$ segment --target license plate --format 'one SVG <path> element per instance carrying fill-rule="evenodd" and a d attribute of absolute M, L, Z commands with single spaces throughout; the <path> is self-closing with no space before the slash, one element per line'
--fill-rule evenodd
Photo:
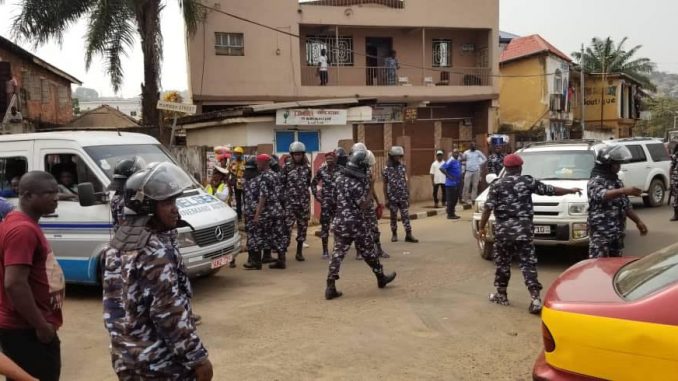
<path fill-rule="evenodd" d="M 535 226 L 534 229 L 534 233 L 538 235 L 546 235 L 551 234 L 551 226 Z"/>
<path fill-rule="evenodd" d="M 232 259 L 232 255 L 228 254 L 230 255 L 223 256 L 215 259 L 211 261 L 211 269 L 214 269 L 222 267 L 230 263 Z"/>

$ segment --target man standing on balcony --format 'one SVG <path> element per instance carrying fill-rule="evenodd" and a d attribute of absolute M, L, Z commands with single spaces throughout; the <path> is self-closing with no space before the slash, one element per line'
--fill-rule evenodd
<path fill-rule="evenodd" d="M 473 202 L 477 196 L 481 169 L 484 163 L 487 161 L 485 156 L 477 147 L 476 143 L 472 142 L 469 149 L 464 153 L 463 158 L 465 162 L 465 169 L 463 199 L 464 209 L 470 209 Z"/>
<path fill-rule="evenodd" d="M 385 59 L 385 64 L 387 75 L 387 84 L 392 86 L 397 84 L 397 71 L 400 67 L 399 68 L 399 63 L 396 57 L 396 51 L 391 49 L 390 56 Z"/>
<path fill-rule="evenodd" d="M 320 57 L 318 59 L 318 72 L 320 79 L 320 85 L 322 86 L 326 86 L 328 82 L 328 60 L 326 54 L 326 50 L 322 49 L 320 53 Z"/>

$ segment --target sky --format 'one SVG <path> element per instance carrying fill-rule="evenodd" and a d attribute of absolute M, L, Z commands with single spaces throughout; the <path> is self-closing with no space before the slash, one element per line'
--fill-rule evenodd
<path fill-rule="evenodd" d="M 678 73 L 678 45 L 671 37 L 676 33 L 672 29 L 678 9 L 678 0 L 577 0 L 560 1 L 546 0 L 500 0 L 500 30 L 520 35 L 539 34 L 567 54 L 579 50 L 582 43 L 588 43 L 593 36 L 605 37 L 610 36 L 616 41 L 628 36 L 627 47 L 643 45 L 639 55 L 653 59 L 659 70 Z M 140 94 L 140 84 L 143 79 L 143 62 L 139 43 L 122 59 L 126 78 L 119 93 L 114 93 L 100 60 L 95 59 L 89 71 L 85 69 L 84 54 L 86 23 L 81 21 L 74 24 L 66 34 L 62 46 L 55 43 L 49 43 L 36 49 L 29 43 L 20 41 L 19 45 L 84 82 L 83 86 L 94 88 L 102 96 L 115 96 L 132 97 Z M 162 90 L 183 90 L 187 88 L 187 74 L 185 52 L 184 27 L 177 0 L 168 0 L 162 15 L 162 29 L 165 43 L 162 70 Z M 5 0 L 0 6 L 0 35 L 11 38 L 11 20 L 20 10 L 17 0 Z"/>

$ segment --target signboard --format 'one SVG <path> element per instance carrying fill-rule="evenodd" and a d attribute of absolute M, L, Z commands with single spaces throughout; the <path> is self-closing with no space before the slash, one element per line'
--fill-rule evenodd
<path fill-rule="evenodd" d="M 276 112 L 276 125 L 283 126 L 308 125 L 318 126 L 321 125 L 347 125 L 347 110 L 343 109 L 283 109 Z"/>
<path fill-rule="evenodd" d="M 416 121 L 418 116 L 418 111 L 416 107 L 407 107 L 405 110 L 405 120 L 410 123 L 412 123 Z"/>
<path fill-rule="evenodd" d="M 403 122 L 403 106 L 395 104 L 393 105 L 384 104 L 382 105 L 376 105 L 372 106 L 372 117 L 370 121 L 366 122 L 366 124 L 373 123 L 399 123 Z"/>
<path fill-rule="evenodd" d="M 170 102 L 159 100 L 157 104 L 157 109 L 177 112 L 194 115 L 197 111 L 197 106 L 192 104 Z"/>

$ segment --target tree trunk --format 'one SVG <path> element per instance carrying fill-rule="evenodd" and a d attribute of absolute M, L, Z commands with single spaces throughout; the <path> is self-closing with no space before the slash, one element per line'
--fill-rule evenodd
<path fill-rule="evenodd" d="M 137 20 L 139 28 L 139 32 L 144 60 L 144 81 L 141 85 L 143 126 L 155 129 L 157 132 L 159 140 L 163 141 L 163 133 L 159 121 L 159 112 L 156 107 L 159 99 L 160 65 L 162 57 L 162 40 L 159 17 L 161 5 L 159 0 L 149 0 L 140 2 L 137 9 Z"/>

